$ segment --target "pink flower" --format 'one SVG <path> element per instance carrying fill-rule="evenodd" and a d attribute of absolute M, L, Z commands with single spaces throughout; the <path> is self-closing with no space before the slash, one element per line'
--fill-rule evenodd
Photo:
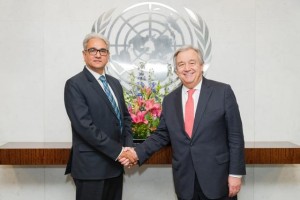
<path fill-rule="evenodd" d="M 155 104 L 154 99 L 150 99 L 150 100 L 145 101 L 145 107 L 147 111 L 152 109 L 154 105 Z"/>
<path fill-rule="evenodd" d="M 147 112 L 148 111 L 139 111 L 135 114 L 130 112 L 130 113 L 133 123 L 141 123 L 148 124 L 148 122 L 145 118 L 145 116 Z"/>
<path fill-rule="evenodd" d="M 137 104 L 140 108 L 144 103 L 144 101 L 142 97 L 138 96 L 137 99 Z"/>
<path fill-rule="evenodd" d="M 160 117 L 162 111 L 160 105 L 158 106 L 160 107 L 156 107 L 151 110 L 152 115 L 155 117 Z"/>
<path fill-rule="evenodd" d="M 149 99 L 151 100 L 148 100 L 145 102 L 146 106 L 145 106 L 147 111 L 151 113 L 153 116 L 154 117 L 159 117 L 161 113 L 161 105 L 159 103 L 155 103 L 154 99 Z"/>

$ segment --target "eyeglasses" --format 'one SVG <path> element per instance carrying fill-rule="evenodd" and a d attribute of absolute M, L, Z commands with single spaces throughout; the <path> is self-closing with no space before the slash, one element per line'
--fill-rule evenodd
<path fill-rule="evenodd" d="M 88 55 L 96 56 L 97 54 L 97 52 L 99 52 L 101 56 L 107 56 L 107 55 L 109 51 L 110 50 L 108 50 L 104 48 L 98 49 L 94 48 L 90 48 L 86 50 L 84 51 L 86 51 L 90 54 Z"/>

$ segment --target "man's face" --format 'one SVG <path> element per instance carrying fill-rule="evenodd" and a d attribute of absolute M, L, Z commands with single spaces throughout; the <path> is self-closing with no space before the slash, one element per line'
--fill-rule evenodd
<path fill-rule="evenodd" d="M 200 82 L 202 78 L 203 66 L 202 62 L 199 58 L 197 54 L 193 49 L 189 49 L 178 54 L 176 60 L 176 73 L 184 85 L 188 88 L 193 88 Z"/>
<path fill-rule="evenodd" d="M 105 56 L 104 54 L 106 53 L 99 53 L 101 52 L 96 50 L 101 50 L 102 52 L 106 50 L 108 48 L 107 47 L 104 41 L 100 39 L 96 38 L 93 38 L 88 41 L 86 49 L 83 52 L 83 54 L 84 60 L 87 66 L 88 67 L 92 70 L 100 74 L 102 74 L 107 63 L 108 63 L 109 57 L 109 53 L 107 50 L 107 54 Z M 92 50 L 95 54 L 95 50 L 97 54 L 93 55 Z"/>

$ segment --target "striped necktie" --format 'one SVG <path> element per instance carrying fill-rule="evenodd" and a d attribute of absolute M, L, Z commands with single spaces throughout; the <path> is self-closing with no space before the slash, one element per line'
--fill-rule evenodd
<path fill-rule="evenodd" d="M 122 125 L 120 112 L 116 102 L 112 94 L 110 89 L 109 88 L 106 78 L 104 75 L 101 75 L 99 79 L 100 79 L 100 80 L 103 84 L 104 90 L 116 114 L 120 124 L 121 129 L 122 131 Z"/>

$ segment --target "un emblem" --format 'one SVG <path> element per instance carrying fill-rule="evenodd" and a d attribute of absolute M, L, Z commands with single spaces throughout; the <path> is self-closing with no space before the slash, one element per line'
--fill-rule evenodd
<path fill-rule="evenodd" d="M 121 11 L 117 9 L 113 9 L 101 14 L 92 27 L 92 32 L 100 33 L 108 38 L 111 44 L 110 51 L 111 55 L 109 65 L 106 72 L 118 78 L 125 89 L 129 90 L 131 86 L 130 83 L 130 74 L 135 73 L 139 73 L 140 80 L 145 82 L 149 81 L 148 79 L 159 81 L 162 87 L 167 87 L 169 91 L 175 88 L 180 82 L 174 72 L 174 67 L 172 58 L 173 54 L 178 47 L 191 44 L 197 47 L 202 51 L 204 62 L 204 72 L 208 69 L 211 58 L 211 41 L 207 26 L 200 16 L 187 8 L 182 8 L 178 11 L 164 4 L 152 2 L 145 2 L 136 4 Z"/>

